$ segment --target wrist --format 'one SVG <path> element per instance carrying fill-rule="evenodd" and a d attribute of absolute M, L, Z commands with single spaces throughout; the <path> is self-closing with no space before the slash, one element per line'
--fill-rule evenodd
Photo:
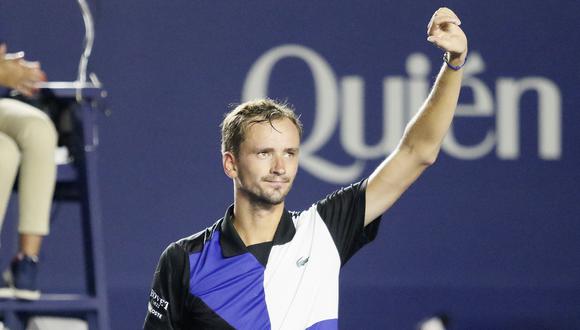
<path fill-rule="evenodd" d="M 461 53 L 456 53 L 446 52 L 443 57 L 444 62 L 446 63 L 448 67 L 456 71 L 460 70 L 465 64 L 466 62 L 467 57 L 467 53 L 466 51 Z"/>

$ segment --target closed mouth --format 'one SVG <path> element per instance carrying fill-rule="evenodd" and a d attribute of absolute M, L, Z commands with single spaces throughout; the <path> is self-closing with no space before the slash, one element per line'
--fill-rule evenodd
<path fill-rule="evenodd" d="M 265 182 L 272 183 L 288 183 L 289 181 L 289 179 L 264 179 Z"/>

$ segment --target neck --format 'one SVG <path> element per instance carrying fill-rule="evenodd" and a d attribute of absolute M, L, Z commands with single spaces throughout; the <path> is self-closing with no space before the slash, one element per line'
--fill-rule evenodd
<path fill-rule="evenodd" d="M 234 213 L 233 224 L 238 234 L 246 246 L 256 244 L 272 241 L 276 230 L 280 221 L 284 208 L 284 202 L 276 205 L 270 205 L 262 203 L 256 203 L 244 198 L 238 198 L 239 194 L 235 199 L 234 204 Z"/>

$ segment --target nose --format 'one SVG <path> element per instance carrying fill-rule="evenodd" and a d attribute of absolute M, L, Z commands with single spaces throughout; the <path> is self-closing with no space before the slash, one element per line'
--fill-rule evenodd
<path fill-rule="evenodd" d="M 271 173 L 273 174 L 280 175 L 284 175 L 286 172 L 284 158 L 280 156 L 276 156 L 271 160 L 273 161 L 271 169 Z"/>

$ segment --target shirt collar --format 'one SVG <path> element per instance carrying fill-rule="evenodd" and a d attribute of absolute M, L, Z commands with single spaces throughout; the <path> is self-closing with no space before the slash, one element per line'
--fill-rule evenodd
<path fill-rule="evenodd" d="M 237 232 L 233 224 L 233 214 L 234 206 L 233 204 L 227 209 L 222 221 L 221 226 L 220 244 L 222 249 L 222 253 L 224 257 L 230 257 L 249 252 Z M 279 223 L 276 230 L 272 243 L 275 245 L 282 245 L 291 241 L 295 233 L 295 227 L 290 212 L 284 209 Z"/>

